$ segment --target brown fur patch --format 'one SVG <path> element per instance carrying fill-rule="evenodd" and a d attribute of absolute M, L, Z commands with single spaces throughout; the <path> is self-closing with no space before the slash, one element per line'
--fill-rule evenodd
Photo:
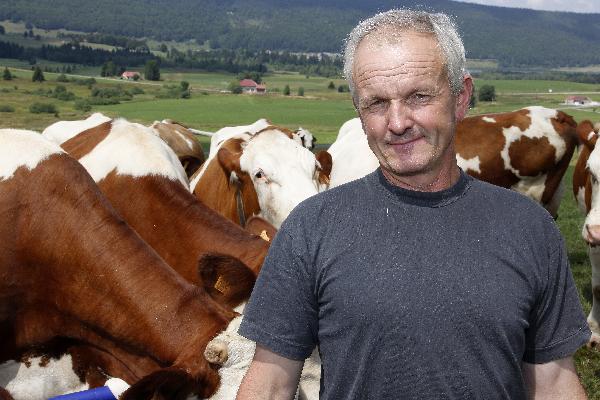
<path fill-rule="evenodd" d="M 546 137 L 538 138 L 531 138 L 524 136 L 511 143 L 508 151 L 512 166 L 518 171 L 521 176 L 529 176 L 533 177 L 538 175 L 542 172 L 549 171 L 554 165 L 556 150 L 554 146 L 550 145 L 549 141 Z"/>
<path fill-rule="evenodd" d="M 95 127 L 82 132 L 64 143 L 60 146 L 74 158 L 79 159 L 90 153 L 94 148 L 108 136 L 112 128 L 112 121 L 108 121 Z"/>

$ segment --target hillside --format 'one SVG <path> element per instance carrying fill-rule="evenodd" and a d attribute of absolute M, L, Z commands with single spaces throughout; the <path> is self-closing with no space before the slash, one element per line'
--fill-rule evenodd
<path fill-rule="evenodd" d="M 106 33 L 161 40 L 184 40 L 195 39 L 199 44 L 208 43 L 213 48 L 246 48 L 250 50 L 266 49 L 311 52 L 337 52 L 341 49 L 344 37 L 357 21 L 378 11 L 400 6 L 414 6 L 415 2 L 402 0 L 240 0 L 130 0 L 125 3 L 115 0 L 54 0 L 50 2 L 33 2 L 26 0 L 7 0 L 0 9 L 0 20 L 26 21 L 39 28 L 51 29 L 64 28 L 77 31 Z M 464 38 L 469 58 L 498 60 L 502 67 L 536 66 L 549 67 L 582 66 L 600 63 L 600 25 L 597 21 L 600 15 L 526 10 L 487 6 L 444 0 L 427 1 L 427 9 L 446 12 L 456 17 Z"/>

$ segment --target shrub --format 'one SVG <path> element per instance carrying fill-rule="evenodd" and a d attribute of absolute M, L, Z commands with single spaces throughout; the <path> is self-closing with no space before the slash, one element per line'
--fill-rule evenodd
<path fill-rule="evenodd" d="M 495 87 L 492 85 L 482 85 L 478 93 L 478 100 L 481 101 L 494 101 L 496 100 Z"/>
<path fill-rule="evenodd" d="M 13 112 L 15 111 L 14 107 L 13 107 L 9 105 L 0 105 L 0 112 Z"/>
<path fill-rule="evenodd" d="M 304 96 L 304 89 L 303 87 L 299 87 L 298 92 L 298 96 Z"/>
<path fill-rule="evenodd" d="M 59 112 L 54 104 L 44 103 L 37 103 L 37 102 L 30 105 L 29 110 L 32 113 L 45 113 L 56 114 Z"/>
<path fill-rule="evenodd" d="M 132 95 L 136 95 L 143 94 L 145 93 L 143 89 L 137 86 L 132 87 L 129 91 Z"/>
<path fill-rule="evenodd" d="M 77 111 L 78 110 L 85 112 L 91 111 L 92 107 L 88 100 L 77 100 L 76 102 L 75 100 L 74 107 Z"/>
<path fill-rule="evenodd" d="M 288 96 L 289 96 L 291 92 L 290 89 L 289 85 L 286 85 L 283 90 L 283 95 Z"/>
<path fill-rule="evenodd" d="M 69 82 L 69 80 L 65 74 L 63 73 L 56 78 L 57 83 L 58 82 Z"/>
<path fill-rule="evenodd" d="M 330 81 L 327 87 L 327 88 L 332 90 L 335 89 L 335 85 L 333 81 Z"/>

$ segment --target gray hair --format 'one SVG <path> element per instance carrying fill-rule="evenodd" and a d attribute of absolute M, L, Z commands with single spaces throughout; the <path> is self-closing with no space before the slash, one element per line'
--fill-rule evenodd
<path fill-rule="evenodd" d="M 393 9 L 375 15 L 361 22 L 351 31 L 346 40 L 344 55 L 344 74 L 353 97 L 355 96 L 355 86 L 353 78 L 353 68 L 355 52 L 362 40 L 371 33 L 380 31 L 386 28 L 391 28 L 398 31 L 412 31 L 433 34 L 437 40 L 445 60 L 445 66 L 448 77 L 451 93 L 456 96 L 463 88 L 463 78 L 465 74 L 465 52 L 463 44 L 453 20 L 445 14 L 405 9 Z"/>

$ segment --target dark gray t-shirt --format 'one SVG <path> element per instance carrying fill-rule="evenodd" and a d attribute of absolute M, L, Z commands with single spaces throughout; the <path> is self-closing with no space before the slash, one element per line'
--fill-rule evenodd
<path fill-rule="evenodd" d="M 330 190 L 304 201 L 290 215 L 275 238 L 256 284 L 239 332 L 246 337 L 289 359 L 304 360 L 318 343 L 322 362 L 321 400 L 368 399 L 526 399 L 520 363 L 544 363 L 570 355 L 588 340 L 590 335 L 572 279 L 562 238 L 550 215 L 541 207 L 520 194 L 478 181 L 464 174 L 454 186 L 444 191 L 432 193 L 410 191 L 391 186 L 379 170 L 364 178 Z"/>

